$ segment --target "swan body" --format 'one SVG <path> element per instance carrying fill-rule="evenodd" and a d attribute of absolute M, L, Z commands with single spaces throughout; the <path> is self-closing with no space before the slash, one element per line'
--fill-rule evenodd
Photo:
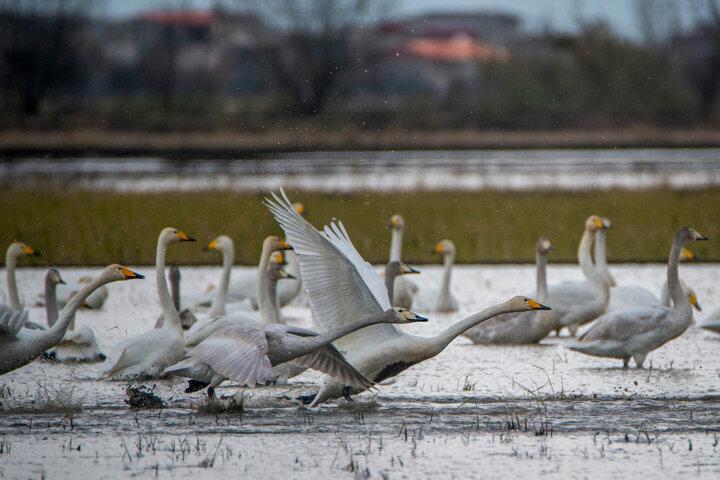
<path fill-rule="evenodd" d="M 443 255 L 443 262 L 444 266 L 442 279 L 440 287 L 436 289 L 430 288 L 422 288 L 414 298 L 413 303 L 413 308 L 419 311 L 448 312 L 452 312 L 458 310 L 458 303 L 451 291 L 451 274 L 456 254 L 455 244 L 452 241 L 445 239 L 436 244 L 434 249 L 434 253 Z"/>
<path fill-rule="evenodd" d="M 407 308 L 411 308 L 413 300 L 419 289 L 416 283 L 407 278 L 401 276 L 395 278 L 393 288 L 393 296 L 390 297 L 392 305 Z M 390 218 L 391 240 L 391 245 L 389 262 L 401 261 L 402 243 L 405 225 L 403 217 L 399 214 L 395 214 Z"/>
<path fill-rule="evenodd" d="M 582 271 L 588 282 L 584 283 L 571 283 L 567 282 L 549 287 L 547 303 L 552 309 L 550 316 L 554 317 L 558 330 L 567 326 L 573 336 L 579 326 L 593 320 L 601 315 L 606 311 L 609 300 L 609 286 L 596 270 L 592 261 L 591 248 L 596 232 L 607 228 L 601 218 L 596 215 L 592 215 L 585 221 L 585 228 L 578 249 L 578 260 Z"/>
<path fill-rule="evenodd" d="M 162 327 L 128 338 L 118 344 L 112 365 L 104 374 L 105 378 L 117 380 L 153 379 L 162 376 L 164 369 L 184 358 L 183 330 L 181 320 L 170 295 L 165 275 L 165 259 L 167 248 L 170 244 L 175 243 L 194 240 L 185 233 L 174 228 L 169 227 L 162 230 L 158 238 L 156 254 L 156 283 L 161 306 L 163 311 L 164 321 Z"/>
<path fill-rule="evenodd" d="M 114 264 L 107 267 L 96 277 L 94 281 L 84 287 L 61 311 L 57 320 L 51 328 L 41 331 L 22 328 L 27 318 L 27 312 L 15 312 L 7 310 L 0 314 L 0 375 L 6 373 L 29 363 L 62 340 L 68 326 L 74 314 L 92 291 L 105 284 L 115 281 L 144 277 L 123 266 Z"/>
<path fill-rule="evenodd" d="M 656 349 L 685 332 L 692 321 L 692 307 L 680 284 L 678 274 L 678 263 L 681 249 L 684 244 L 693 241 L 707 239 L 691 228 L 683 227 L 676 234 L 669 256 L 667 274 L 667 279 L 674 305 L 672 308 L 660 306 L 649 306 L 633 307 L 610 312 L 600 317 L 589 330 L 568 348 L 588 355 L 623 359 L 624 368 L 628 366 L 631 356 L 635 360 L 637 367 L 641 368 L 648 353 Z"/>
<path fill-rule="evenodd" d="M 285 193 L 281 191 L 282 197 L 274 193 L 272 200 L 266 198 L 266 204 L 285 233 L 297 253 L 305 289 L 315 320 L 324 331 L 328 332 L 351 325 L 356 319 L 377 316 L 391 307 L 387 289 L 371 265 L 364 261 L 353 245 L 342 223 L 332 223 L 320 232 L 295 212 Z M 547 309 L 534 300 L 517 297 L 508 302 L 491 308 L 456 323 L 436 337 L 426 338 L 409 335 L 388 323 L 372 325 L 341 337 L 333 343 L 339 350 L 344 352 L 349 363 L 367 378 L 376 383 L 394 376 L 413 365 L 438 354 L 455 338 L 469 328 L 497 314 L 524 310 Z M 305 399 L 313 406 L 348 393 L 340 381 L 327 376 L 320 393 Z"/>
<path fill-rule="evenodd" d="M 553 317 L 547 312 L 539 312 L 527 311 L 525 312 L 500 314 L 466 331 L 462 334 L 476 344 L 526 344 L 537 343 L 544 338 L 554 329 L 555 323 Z M 536 243 L 536 295 L 539 302 L 544 303 L 547 297 L 546 264 L 548 255 L 552 250 L 552 245 L 548 239 L 541 237 Z"/>

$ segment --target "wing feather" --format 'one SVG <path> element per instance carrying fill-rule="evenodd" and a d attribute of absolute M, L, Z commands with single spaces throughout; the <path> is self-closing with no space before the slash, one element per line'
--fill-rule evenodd
<path fill-rule="evenodd" d="M 318 349 L 311 353 L 300 357 L 294 360 L 296 362 L 308 368 L 314 369 L 336 378 L 345 384 L 366 389 L 372 388 L 375 384 L 359 372 L 350 364 L 334 346 L 328 344 L 328 346 Z"/>
<path fill-rule="evenodd" d="M 0 335 L 9 337 L 13 337 L 17 335 L 27 322 L 29 313 L 26 311 L 16 311 L 9 308 L 0 309 Z"/>
<path fill-rule="evenodd" d="M 670 309 L 666 307 L 648 306 L 632 307 L 607 313 L 596 320 L 593 326 L 577 340 L 582 343 L 600 340 L 607 341 L 625 341 L 633 337 L 639 336 L 658 328 L 669 317 Z"/>

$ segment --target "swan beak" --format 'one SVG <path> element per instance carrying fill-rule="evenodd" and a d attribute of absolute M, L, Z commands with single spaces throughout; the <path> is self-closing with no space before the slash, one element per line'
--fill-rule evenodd
<path fill-rule="evenodd" d="M 698 258 L 693 251 L 689 249 L 684 247 L 681 251 L 680 260 L 692 262 L 692 261 L 699 260 L 699 256 Z"/>
<path fill-rule="evenodd" d="M 551 308 L 547 306 L 543 305 L 536 301 L 531 299 L 528 299 L 527 301 L 528 307 L 529 305 L 531 309 L 536 310 L 551 310 Z"/>
<path fill-rule="evenodd" d="M 42 255 L 41 251 L 37 250 L 35 250 L 29 246 L 25 245 L 22 249 L 23 253 L 28 256 L 35 257 L 41 257 Z"/>
<path fill-rule="evenodd" d="M 203 248 L 203 251 L 210 251 L 215 250 L 218 248 L 218 244 L 217 239 L 213 239 L 207 246 Z"/>
<path fill-rule="evenodd" d="M 702 311 L 701 305 L 699 303 L 695 294 L 691 294 L 690 296 L 689 294 L 689 300 L 692 306 L 698 311 Z"/>
<path fill-rule="evenodd" d="M 296 277 L 295 276 L 291 274 L 286 272 L 285 278 L 288 279 L 296 279 Z"/>
<path fill-rule="evenodd" d="M 189 236 L 184 232 L 180 231 L 177 231 L 176 234 L 180 241 L 196 241 L 195 239 Z"/>
<path fill-rule="evenodd" d="M 709 238 L 699 234 L 697 238 L 694 240 L 701 241 L 705 241 L 709 240 Z"/>
<path fill-rule="evenodd" d="M 294 203 L 293 206 L 295 210 L 299 215 L 304 217 L 306 213 L 306 209 L 304 205 L 304 204 L 297 202 L 298 203 Z"/>
<path fill-rule="evenodd" d="M 281 239 L 279 242 L 279 244 L 282 250 L 294 250 L 292 246 L 289 245 L 285 240 Z"/>
<path fill-rule="evenodd" d="M 437 243 L 439 244 L 436 244 L 432 252 L 433 253 L 438 254 L 442 254 L 444 253 L 444 249 L 442 243 Z"/>
<path fill-rule="evenodd" d="M 273 252 L 272 257 L 277 264 L 282 266 L 287 265 L 286 258 L 285 260 L 285 255 L 280 251 L 275 251 L 277 252 Z"/>
<path fill-rule="evenodd" d="M 429 321 L 429 319 L 425 317 L 420 316 L 416 314 L 413 315 L 415 316 L 409 319 L 412 322 L 425 322 Z"/>
<path fill-rule="evenodd" d="M 404 274 L 419 274 L 422 273 L 418 270 L 414 268 L 404 264 L 401 273 Z"/>
<path fill-rule="evenodd" d="M 597 229 L 601 229 L 605 228 L 605 223 L 599 217 L 597 217 L 593 219 L 594 225 Z"/>
<path fill-rule="evenodd" d="M 138 273 L 131 270 L 126 267 L 122 267 L 121 269 L 122 275 L 123 275 L 125 279 L 144 279 L 145 277 L 141 274 Z"/>
<path fill-rule="evenodd" d="M 61 278 L 58 280 L 58 284 L 62 284 L 64 285 L 67 283 Z"/>

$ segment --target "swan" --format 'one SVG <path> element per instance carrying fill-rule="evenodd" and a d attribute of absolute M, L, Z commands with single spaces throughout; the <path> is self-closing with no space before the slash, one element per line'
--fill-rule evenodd
<path fill-rule="evenodd" d="M 0 375 L 4 374 L 31 362 L 45 351 L 61 341 L 74 314 L 91 292 L 103 285 L 114 281 L 145 278 L 143 276 L 121 265 L 114 264 L 105 268 L 94 280 L 75 295 L 61 311 L 57 320 L 51 328 L 43 331 L 24 329 L 23 324 L 27 319 L 27 312 L 17 312 L 7 311 L 0 316 Z"/>
<path fill-rule="evenodd" d="M 44 358 L 61 363 L 102 362 L 107 358 L 99 349 L 94 332 L 87 325 L 75 330 L 75 314 L 73 314 L 62 340 L 56 345 L 42 354 Z M 52 328 L 58 317 L 58 311 L 56 297 L 56 286 L 65 283 L 56 269 L 51 268 L 46 275 L 45 284 L 46 314 L 48 327 Z"/>
<path fill-rule="evenodd" d="M 410 308 L 414 297 L 418 290 L 417 284 L 407 278 L 401 277 L 395 278 L 395 284 L 393 290 L 394 296 L 390 296 L 392 305 Z M 401 261 L 402 242 L 405 224 L 402 215 L 396 214 L 391 216 L 389 224 L 391 231 L 391 243 L 390 254 L 388 262 Z"/>
<path fill-rule="evenodd" d="M 419 311 L 452 312 L 458 310 L 458 302 L 451 292 L 451 273 L 456 254 L 455 244 L 451 240 L 445 239 L 436 244 L 432 253 L 443 255 L 443 261 L 444 265 L 442 281 L 439 289 L 421 289 L 417 295 L 413 298 L 413 308 Z"/>
<path fill-rule="evenodd" d="M 704 329 L 717 333 L 720 333 L 720 309 L 718 309 L 709 316 L 700 326 Z"/>
<path fill-rule="evenodd" d="M 158 378 L 166 367 L 179 361 L 184 357 L 183 331 L 180 318 L 170 295 L 165 275 L 165 258 L 167 249 L 170 244 L 195 240 L 176 228 L 168 227 L 162 230 L 158 237 L 156 253 L 156 281 L 158 294 L 164 317 L 163 326 L 121 341 L 118 345 L 114 363 L 103 373 L 106 379 L 123 379 Z"/>
<path fill-rule="evenodd" d="M 549 287 L 547 302 L 552 309 L 552 315 L 555 319 L 558 332 L 563 327 L 567 327 L 573 336 L 579 326 L 592 320 L 605 313 L 609 300 L 609 287 L 595 268 L 592 261 L 591 248 L 596 232 L 606 228 L 605 224 L 599 216 L 592 215 L 586 220 L 584 231 L 578 249 L 578 261 L 588 283 L 562 283 Z"/>
<path fill-rule="evenodd" d="M 173 304 L 179 313 L 183 330 L 189 330 L 198 320 L 189 308 L 181 309 L 181 290 L 180 286 L 181 282 L 181 275 L 179 267 L 177 265 L 173 265 L 168 269 L 169 286 Z M 162 313 L 160 313 L 156 321 L 154 328 L 161 328 L 164 322 L 164 317 Z"/>
<path fill-rule="evenodd" d="M 316 322 L 327 332 L 349 325 L 356 319 L 379 315 L 390 307 L 390 300 L 384 284 L 371 265 L 364 261 L 353 245 L 343 224 L 333 222 L 320 232 L 295 212 L 285 192 L 281 190 L 282 198 L 274 192 L 265 202 L 297 253 L 305 290 Z M 452 325 L 438 336 L 427 338 L 406 334 L 390 324 L 375 325 L 356 331 L 337 340 L 334 345 L 345 354 L 348 362 L 367 378 L 377 383 L 398 374 L 415 364 L 433 357 L 444 350 L 451 341 L 468 329 L 498 314 L 520 311 L 549 309 L 536 301 L 523 297 L 515 297 L 509 301 L 484 310 Z M 302 398 L 312 406 L 349 393 L 340 380 L 327 378 L 319 394 Z"/>
<path fill-rule="evenodd" d="M 20 242 L 13 242 L 8 247 L 6 251 L 5 263 L 7 280 L 7 291 L 8 295 L 7 304 L 9 308 L 15 311 L 20 311 L 24 308 L 17 289 L 16 276 L 16 269 L 18 260 L 24 256 L 33 257 L 37 257 L 42 256 L 40 252 L 25 244 Z"/>
<path fill-rule="evenodd" d="M 381 313 L 320 334 L 308 330 L 281 324 L 270 324 L 259 328 L 243 325 L 226 327 L 216 332 L 191 350 L 186 359 L 168 368 L 164 372 L 195 380 L 190 384 L 208 386 L 208 396 L 214 397 L 214 389 L 227 378 L 244 386 L 254 387 L 258 384 L 264 384 L 275 378 L 272 367 L 292 361 L 327 374 L 342 382 L 365 390 L 375 385 L 349 364 L 332 344 L 335 340 L 365 327 L 382 323 L 404 324 L 428 320 L 400 307 L 395 307 Z"/>
<path fill-rule="evenodd" d="M 554 318 L 548 313 L 531 312 L 527 312 L 499 315 L 464 332 L 463 335 L 476 344 L 522 344 L 537 343 L 548 335 L 553 329 L 555 325 Z M 536 243 L 536 295 L 539 302 L 544 303 L 547 298 L 547 286 L 546 271 L 547 257 L 552 250 L 552 244 L 546 237 L 540 237 Z"/>
<path fill-rule="evenodd" d="M 389 299 L 395 299 L 394 293 L 394 289 L 398 288 L 399 285 L 397 280 L 400 276 L 410 274 L 419 274 L 420 272 L 400 261 L 390 261 L 385 267 L 383 276 Z"/>
<path fill-rule="evenodd" d="M 693 320 L 692 307 L 680 284 L 678 274 L 678 263 L 681 249 L 684 244 L 693 241 L 708 240 L 692 228 L 684 227 L 677 231 L 668 259 L 667 279 L 674 307 L 643 306 L 627 308 L 607 313 L 599 318 L 588 331 L 573 343 L 568 345 L 569 349 L 593 356 L 623 359 L 623 367 L 627 369 L 631 357 L 635 359 L 636 367 L 641 368 L 648 353 L 656 349 L 685 332 Z"/>
<path fill-rule="evenodd" d="M 200 322 L 191 328 L 185 341 L 185 347 L 191 347 L 195 346 L 219 329 L 240 323 L 259 328 L 267 324 L 284 323 L 280 314 L 277 301 L 276 288 L 278 280 L 292 277 L 284 270 L 280 260 L 283 255 L 275 255 L 280 252 L 276 252 L 269 258 L 261 257 L 260 269 L 265 273 L 258 275 L 260 298 L 260 311 L 239 311 L 209 319 L 204 322 Z M 271 249 L 275 247 L 278 237 L 268 237 L 264 243 L 264 248 Z"/>

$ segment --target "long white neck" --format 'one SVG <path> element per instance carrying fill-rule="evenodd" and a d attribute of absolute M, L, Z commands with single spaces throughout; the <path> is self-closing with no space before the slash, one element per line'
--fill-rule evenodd
<path fill-rule="evenodd" d="M 586 229 L 583 234 L 578 249 L 578 261 L 584 275 L 590 284 L 603 294 L 607 300 L 609 297 L 609 287 L 597 271 L 592 261 L 591 249 L 595 233 Z"/>
<path fill-rule="evenodd" d="M 52 327 L 57 320 L 58 316 L 58 309 L 56 295 L 56 284 L 48 277 L 45 282 L 45 287 L 44 291 L 45 295 L 46 317 L 48 327 Z"/>
<path fill-rule="evenodd" d="M 401 261 L 402 240 L 403 234 L 402 228 L 391 228 L 391 244 L 389 262 L 397 261 Z"/>
<path fill-rule="evenodd" d="M 163 324 L 161 328 L 176 330 L 182 336 L 182 324 L 177 310 L 174 305 L 173 301 L 168 288 L 165 272 L 165 257 L 168 244 L 160 237 L 158 241 L 156 253 L 156 283 L 163 316 Z"/>
<path fill-rule="evenodd" d="M 608 286 L 612 287 L 617 285 L 615 280 L 608 267 L 606 252 L 606 238 L 605 229 L 597 230 L 595 241 L 595 265 L 598 272 Z"/>
<path fill-rule="evenodd" d="M 292 280 L 292 288 L 287 297 L 291 299 L 296 297 L 300 292 L 302 288 L 302 279 L 299 264 L 297 259 L 297 255 L 293 250 L 289 250 L 285 252 L 285 257 L 287 264 L 285 268 L 287 272 L 294 276 L 296 280 Z"/>
<path fill-rule="evenodd" d="M 679 320 L 679 324 L 685 324 L 689 325 L 692 320 L 692 308 L 688 298 L 683 290 L 679 277 L 678 268 L 679 258 L 684 242 L 676 238 L 672 246 L 668 260 L 667 277 L 667 283 L 671 298 L 673 302 L 673 311 L 676 311 L 675 319 Z"/>
<path fill-rule="evenodd" d="M 42 351 L 46 350 L 57 344 L 64 336 L 68 327 L 74 320 L 76 311 L 80 308 L 91 293 L 101 286 L 109 282 L 109 280 L 101 274 L 91 282 L 81 289 L 77 294 L 72 297 L 61 311 L 57 320 L 52 327 L 42 333 L 37 343 L 42 346 Z"/>
<path fill-rule="evenodd" d="M 222 278 L 220 284 L 208 313 L 208 318 L 213 318 L 220 315 L 224 315 L 225 313 L 226 300 L 229 286 L 232 267 L 234 263 L 234 247 L 231 245 L 223 250 L 223 265 Z"/>
<path fill-rule="evenodd" d="M 16 281 L 15 273 L 17 260 L 10 248 L 8 248 L 5 259 L 7 280 L 8 297 L 9 306 L 14 310 L 18 311 L 22 310 L 22 305 L 19 298 Z"/>
<path fill-rule="evenodd" d="M 446 304 L 449 300 L 450 294 L 451 279 L 452 267 L 454 263 L 455 257 L 455 252 L 456 251 L 452 250 L 444 255 L 444 267 L 441 286 L 440 288 L 438 305 Z"/>
<path fill-rule="evenodd" d="M 322 347 L 330 343 L 355 331 L 368 326 L 383 323 L 390 323 L 390 318 L 386 312 L 373 316 L 358 320 L 337 328 L 324 332 L 316 337 L 312 337 L 307 344 L 307 347 L 309 351 Z"/>
<path fill-rule="evenodd" d="M 264 244 L 258 268 L 258 295 L 257 302 L 262 324 L 280 323 L 280 318 L 279 313 L 276 307 L 277 303 L 274 299 L 277 295 L 275 286 L 277 285 L 269 278 L 268 271 L 268 267 L 269 259 L 273 252 Z"/>
<path fill-rule="evenodd" d="M 547 280 L 546 269 L 547 259 L 546 255 L 536 251 L 536 293 L 538 301 L 542 303 L 546 301 L 548 296 L 547 285 Z"/>
<path fill-rule="evenodd" d="M 425 358 L 430 358 L 440 353 L 456 338 L 469 329 L 499 314 L 526 310 L 517 310 L 507 306 L 504 302 L 503 304 L 491 306 L 485 309 L 480 312 L 470 316 L 451 325 L 438 335 L 429 339 L 432 347 L 428 352 L 429 356 Z"/>

